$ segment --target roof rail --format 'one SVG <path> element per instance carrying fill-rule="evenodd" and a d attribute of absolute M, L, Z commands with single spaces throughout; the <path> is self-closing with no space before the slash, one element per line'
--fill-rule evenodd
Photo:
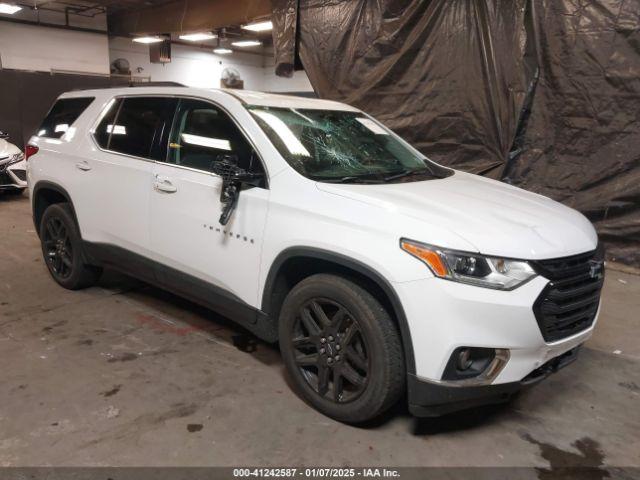
<path fill-rule="evenodd" d="M 129 85 L 131 87 L 146 87 L 151 86 L 182 87 L 187 86 L 178 82 L 170 81 L 151 81 L 149 82 L 130 82 Z"/>

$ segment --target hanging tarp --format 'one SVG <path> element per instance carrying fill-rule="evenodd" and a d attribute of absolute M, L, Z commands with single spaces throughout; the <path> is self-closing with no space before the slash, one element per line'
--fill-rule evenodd
<path fill-rule="evenodd" d="M 370 112 L 430 157 L 446 165 L 503 180 L 552 197 L 574 207 L 589 216 L 608 245 L 609 256 L 640 265 L 640 0 L 376 0 L 272 0 L 274 13 L 287 12 L 287 18 L 275 22 L 274 38 L 278 63 L 292 63 L 297 52 L 318 96 L 344 101 Z"/>

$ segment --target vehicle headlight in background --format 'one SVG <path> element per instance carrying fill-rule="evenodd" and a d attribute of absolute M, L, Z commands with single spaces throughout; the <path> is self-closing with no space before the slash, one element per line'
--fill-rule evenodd
<path fill-rule="evenodd" d="M 406 239 L 401 239 L 400 245 L 403 250 L 426 264 L 437 277 L 445 279 L 492 289 L 511 290 L 530 280 L 537 275 L 527 261 L 500 258 L 465 252 L 461 252 L 438 247 Z"/>
<path fill-rule="evenodd" d="M 11 156 L 9 161 L 8 164 L 8 165 L 12 165 L 13 164 L 18 163 L 24 160 L 24 155 L 21 151 L 21 153 L 15 154 Z"/>

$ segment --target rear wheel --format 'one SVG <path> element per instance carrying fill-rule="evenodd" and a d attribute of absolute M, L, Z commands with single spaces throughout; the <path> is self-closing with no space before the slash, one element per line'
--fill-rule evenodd
<path fill-rule="evenodd" d="M 405 372 L 400 337 L 395 324 L 380 303 L 359 285 L 343 277 L 325 274 L 318 274 L 305 279 L 291 290 L 283 305 L 279 322 L 279 333 L 281 350 L 287 369 L 300 393 L 321 412 L 335 419 L 350 423 L 359 423 L 376 417 L 396 402 L 404 390 Z"/>
<path fill-rule="evenodd" d="M 52 204 L 45 211 L 40 222 L 40 235 L 43 254 L 46 266 L 55 281 L 65 288 L 74 290 L 84 288 L 93 285 L 101 275 L 101 269 L 84 263 L 80 236 L 76 226 L 71 208 L 68 203 Z"/>

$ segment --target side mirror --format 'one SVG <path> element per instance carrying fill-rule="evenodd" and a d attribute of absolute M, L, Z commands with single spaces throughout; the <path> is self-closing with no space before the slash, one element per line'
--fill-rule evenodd
<path fill-rule="evenodd" d="M 237 156 L 233 155 L 223 155 L 217 161 L 212 164 L 211 171 L 222 178 L 222 185 L 220 201 L 223 206 L 219 222 L 222 226 L 227 224 L 233 211 L 236 207 L 242 184 L 257 186 L 263 182 L 264 178 L 263 174 L 249 172 L 237 166 Z"/>
<path fill-rule="evenodd" d="M 0 139 L 5 140 L 9 139 L 10 135 L 2 131 L 0 131 Z"/>

